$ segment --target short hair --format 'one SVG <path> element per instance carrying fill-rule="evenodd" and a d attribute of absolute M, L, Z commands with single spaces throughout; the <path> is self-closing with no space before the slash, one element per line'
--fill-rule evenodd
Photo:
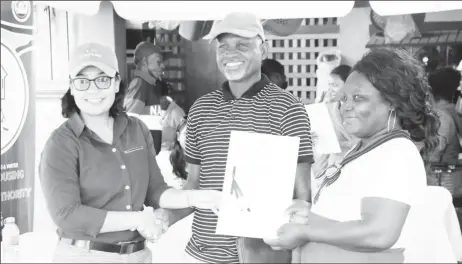
<path fill-rule="evenodd" d="M 343 64 L 333 69 L 330 74 L 339 76 L 342 81 L 345 82 L 351 72 L 352 69 L 353 68 L 348 65 Z"/>
<path fill-rule="evenodd" d="M 431 73 L 428 78 L 429 83 L 432 89 L 432 92 L 436 100 L 443 99 L 451 102 L 454 98 L 457 93 L 458 86 L 460 85 L 461 77 L 461 73 L 451 67 L 442 67 Z"/>
<path fill-rule="evenodd" d="M 70 118 L 74 112 L 80 114 L 80 110 L 76 104 L 74 97 L 71 93 L 69 88 L 66 92 L 61 99 L 62 116 L 65 118 Z M 119 90 L 116 94 L 114 102 L 109 111 L 110 116 L 115 117 L 121 113 L 125 111 L 123 104 L 125 93 L 125 85 L 122 79 L 121 81 L 120 79 Z M 118 73 L 115 78 L 119 78 Z"/>
<path fill-rule="evenodd" d="M 263 74 L 268 75 L 271 73 L 278 73 L 284 76 L 285 76 L 284 66 L 279 62 L 277 60 L 271 59 L 264 59 L 262 62 L 261 70 Z"/>
<path fill-rule="evenodd" d="M 261 71 L 262 73 L 270 78 L 272 77 L 276 78 L 277 82 L 276 84 L 280 86 L 283 90 L 286 90 L 288 86 L 287 79 L 286 75 L 285 77 L 284 67 L 281 63 L 276 60 L 272 59 L 266 59 L 262 61 Z"/>

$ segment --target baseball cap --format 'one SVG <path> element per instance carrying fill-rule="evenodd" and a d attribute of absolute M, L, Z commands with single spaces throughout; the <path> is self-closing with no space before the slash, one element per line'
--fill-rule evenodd
<path fill-rule="evenodd" d="M 144 41 L 142 42 L 140 42 L 136 47 L 134 53 L 134 60 L 136 65 L 142 58 L 150 56 L 150 55 L 155 53 L 163 55 L 163 52 L 160 47 L 157 46 L 150 42 Z"/>
<path fill-rule="evenodd" d="M 78 46 L 75 50 L 69 61 L 69 73 L 71 77 L 75 77 L 80 71 L 86 67 L 91 66 L 97 67 L 110 76 L 114 76 L 119 70 L 118 65 L 118 61 L 115 52 L 110 47 L 102 45 L 98 43 L 85 43 L 85 44 Z"/>
<path fill-rule="evenodd" d="M 212 41 L 217 38 L 220 34 L 229 33 L 246 38 L 251 38 L 256 36 L 260 36 L 264 42 L 265 40 L 264 30 L 260 21 L 254 14 L 243 12 L 234 12 L 225 16 L 223 20 L 219 21 L 215 21 L 210 33 L 203 38 Z"/>

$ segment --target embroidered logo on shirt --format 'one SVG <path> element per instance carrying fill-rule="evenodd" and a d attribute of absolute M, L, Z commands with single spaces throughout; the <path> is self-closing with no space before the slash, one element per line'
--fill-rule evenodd
<path fill-rule="evenodd" d="M 143 148 L 143 146 L 137 146 L 139 147 L 132 148 L 125 151 L 123 152 L 126 154 L 127 154 L 140 150 L 144 149 Z"/>

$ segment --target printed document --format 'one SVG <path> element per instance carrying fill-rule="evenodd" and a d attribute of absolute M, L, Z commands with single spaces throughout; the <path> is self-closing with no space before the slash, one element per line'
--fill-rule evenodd
<path fill-rule="evenodd" d="M 223 188 L 224 197 L 219 212 L 216 233 L 224 235 L 257 238 L 275 238 L 279 227 L 288 222 L 288 217 L 285 212 L 292 202 L 300 139 L 296 137 L 281 136 L 232 130 L 231 135 Z"/>

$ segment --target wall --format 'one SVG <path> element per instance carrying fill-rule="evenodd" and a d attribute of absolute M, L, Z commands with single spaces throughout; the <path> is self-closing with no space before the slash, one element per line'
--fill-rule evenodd
<path fill-rule="evenodd" d="M 369 50 L 369 49 L 365 47 L 370 38 L 369 33 L 369 25 L 371 24 L 369 16 L 370 14 L 370 7 L 365 7 L 363 8 L 353 8 L 351 12 L 347 16 L 339 18 L 340 32 L 339 41 L 338 46 L 342 53 L 343 57 L 342 63 L 347 64 L 351 66 L 362 57 L 363 54 Z"/>
<path fill-rule="evenodd" d="M 452 10 L 448 11 L 436 12 L 427 13 L 425 18 L 425 22 L 449 22 L 462 21 L 462 9 L 457 9 L 459 10 Z"/>
<path fill-rule="evenodd" d="M 115 50 L 118 60 L 119 68 L 119 72 L 123 80 L 127 80 L 127 76 L 126 49 L 127 49 L 126 44 L 126 26 L 125 19 L 121 18 L 115 11 L 114 14 L 114 26 L 113 24 L 114 32 L 114 37 L 115 43 L 114 41 Z M 128 85 L 127 81 L 125 84 Z"/>
<path fill-rule="evenodd" d="M 186 90 L 188 101 L 186 105 L 188 109 L 196 99 L 205 94 L 221 87 L 221 84 L 226 80 L 219 70 L 216 62 L 215 43 L 209 44 L 209 40 L 202 40 L 193 42 L 189 41 L 184 41 L 182 46 L 185 56 L 184 60 L 186 69 L 185 74 L 185 78 Z"/>

